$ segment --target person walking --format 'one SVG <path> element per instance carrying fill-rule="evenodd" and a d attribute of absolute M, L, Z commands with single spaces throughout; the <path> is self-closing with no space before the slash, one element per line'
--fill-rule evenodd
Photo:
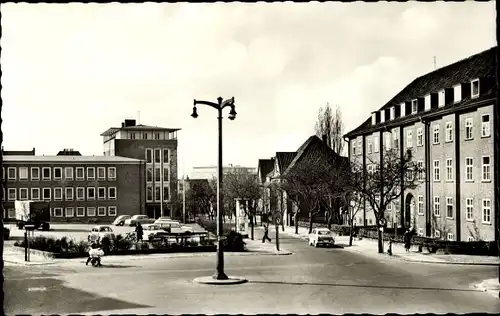
<path fill-rule="evenodd" d="M 142 241 L 143 239 L 143 230 L 142 225 L 138 222 L 137 221 L 135 232 L 136 232 L 137 240 L 138 241 Z"/>
<path fill-rule="evenodd" d="M 404 234 L 403 237 L 405 248 L 406 252 L 409 252 L 411 240 L 411 234 L 409 229 L 407 229 Z"/>
<path fill-rule="evenodd" d="M 269 232 L 268 225 L 267 223 L 264 227 L 264 235 L 262 239 L 262 243 L 266 243 L 265 242 L 267 239 L 270 243 L 271 242 L 271 238 L 269 238 L 268 234 Z"/>

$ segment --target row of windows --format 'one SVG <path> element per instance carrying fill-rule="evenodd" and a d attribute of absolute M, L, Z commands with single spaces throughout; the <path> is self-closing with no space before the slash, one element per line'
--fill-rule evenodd
<path fill-rule="evenodd" d="M 167 184 L 163 186 L 163 191 L 162 193 L 161 186 L 160 184 L 156 184 L 155 186 L 151 185 L 147 185 L 146 196 L 146 200 L 147 202 L 151 202 L 156 201 L 154 202 L 168 201 L 170 198 L 170 192 L 169 185 Z"/>
<path fill-rule="evenodd" d="M 154 167 L 156 168 L 151 167 L 147 167 L 146 172 L 146 181 L 149 182 L 153 182 L 153 178 L 155 182 L 159 182 L 163 179 L 164 182 L 168 182 L 170 181 L 169 176 L 169 168 L 168 166 L 163 168 L 163 174 L 160 167 Z"/>
<path fill-rule="evenodd" d="M 91 187 L 76 187 L 76 198 L 75 195 L 75 188 L 71 187 L 58 187 L 56 188 L 31 188 L 31 195 L 29 195 L 29 188 L 19 188 L 19 195 L 17 195 L 17 188 L 8 188 L 7 195 L 8 201 L 23 200 L 31 200 L 36 201 L 41 200 L 48 201 L 52 200 L 57 201 L 71 201 L 75 199 L 79 201 L 90 200 L 96 200 L 96 196 L 98 200 L 117 200 L 117 187 L 97 187 L 99 188 Z M 42 194 L 40 196 L 40 189 Z M 53 190 L 53 196 L 51 195 Z M 85 190 L 87 194 L 85 196 Z"/>
<path fill-rule="evenodd" d="M 146 163 L 161 163 L 161 162 L 165 163 L 169 163 L 169 149 L 163 149 L 157 148 L 153 149 L 149 148 L 145 150 Z"/>
<path fill-rule="evenodd" d="M 491 160 L 490 156 L 481 156 L 481 182 L 491 182 Z M 474 176 L 473 172 L 474 168 L 474 158 L 470 157 L 465 157 L 465 176 L 464 180 L 467 182 L 474 182 Z M 446 181 L 454 181 L 453 172 L 453 162 L 451 158 L 447 158 L 445 167 L 446 169 Z M 433 160 L 433 181 L 437 182 L 441 181 L 440 160 Z M 423 161 L 418 161 L 419 166 L 423 165 Z M 422 179 L 421 175 L 418 179 Z"/>
<path fill-rule="evenodd" d="M 491 130 L 490 115 L 486 114 L 481 116 L 481 127 L 480 129 L 482 138 L 489 137 L 491 136 Z M 399 149 L 399 143 L 398 133 L 386 134 L 386 139 L 384 142 L 385 149 L 390 149 L 392 145 L 396 149 Z M 470 117 L 465 119 L 464 140 L 472 140 L 474 137 L 473 118 Z M 368 154 L 379 152 L 379 139 L 376 135 L 373 140 L 369 139 L 367 141 L 367 148 Z M 445 142 L 453 142 L 453 122 L 445 122 Z M 437 124 L 433 126 L 432 141 L 434 145 L 440 144 L 440 125 Z M 424 143 L 423 128 L 417 128 L 416 133 L 416 146 L 418 147 L 423 146 Z M 410 148 L 413 147 L 413 130 L 407 130 L 406 135 L 406 147 Z M 353 155 L 362 154 L 361 150 L 357 153 L 357 148 L 362 148 L 362 141 L 358 139 L 358 146 L 356 146 L 356 141 L 352 140 L 352 151 Z M 392 140 L 390 139 L 392 134 Z"/>
<path fill-rule="evenodd" d="M 31 174 L 30 181 L 41 180 L 47 181 L 54 180 L 63 180 L 63 175 L 65 180 L 72 180 L 76 177 L 76 180 L 85 180 L 85 167 L 76 167 L 76 174 L 74 174 L 74 167 L 42 167 L 42 174 L 40 175 L 40 167 L 31 167 Z M 17 180 L 17 169 L 19 169 L 19 176 L 18 180 L 29 180 L 29 167 L 7 167 L 7 176 L 8 180 Z M 116 167 L 107 167 L 107 180 L 113 181 L 116 180 Z M 86 171 L 87 180 L 96 180 L 96 167 L 87 167 L 87 173 Z M 97 167 L 97 180 L 106 180 L 106 167 Z M 3 179 L 5 179 L 5 168 L 3 168 Z"/>
<path fill-rule="evenodd" d="M 77 207 L 55 208 L 51 208 L 50 212 L 51 216 L 56 217 L 82 217 L 89 216 L 87 217 L 104 216 L 117 216 L 117 206 L 110 206 L 108 207 Z M 4 209 L 4 218 L 15 218 L 16 214 L 15 209 Z"/>

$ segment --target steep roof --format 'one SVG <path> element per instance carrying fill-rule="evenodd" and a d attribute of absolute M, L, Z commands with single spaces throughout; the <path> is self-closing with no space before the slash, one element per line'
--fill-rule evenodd
<path fill-rule="evenodd" d="M 261 179 L 260 179 L 262 183 L 264 183 L 266 179 L 266 177 L 274 168 L 274 158 L 270 158 L 272 159 L 259 159 L 258 166 L 258 170 L 260 170 L 260 175 Z"/>
<path fill-rule="evenodd" d="M 419 98 L 431 93 L 435 93 L 445 88 L 450 88 L 457 84 L 462 83 L 469 82 L 474 79 L 479 78 L 491 79 L 496 78 L 497 56 L 497 46 L 492 48 L 426 74 L 417 78 L 408 85 L 383 106 L 378 110 L 387 109 L 413 99 Z M 355 136 L 359 132 L 372 127 L 371 118 L 369 118 L 356 128 L 345 135 L 345 137 Z M 481 93 L 484 97 L 493 95 L 493 91 L 482 91 Z M 396 120 L 403 121 L 411 115 L 407 115 Z M 462 103 L 471 102 L 470 98 L 462 99 Z M 461 104 L 453 104 L 456 107 Z M 389 120 L 387 123 L 393 122 Z"/>
<path fill-rule="evenodd" d="M 283 172 L 285 171 L 293 160 L 297 152 L 277 152 L 276 155 L 276 157 L 278 165 L 280 171 Z"/>

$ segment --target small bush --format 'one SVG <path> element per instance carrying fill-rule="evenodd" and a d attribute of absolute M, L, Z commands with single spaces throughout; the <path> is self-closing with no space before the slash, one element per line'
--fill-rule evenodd
<path fill-rule="evenodd" d="M 149 243 L 145 242 L 141 242 L 136 245 L 138 245 L 137 249 L 141 250 L 145 250 L 150 249 L 150 247 Z"/>
<path fill-rule="evenodd" d="M 241 252 L 245 251 L 245 247 L 246 243 L 243 240 L 243 236 L 239 233 L 234 231 L 230 231 L 226 238 L 224 242 L 224 247 L 226 251 Z"/>
<path fill-rule="evenodd" d="M 60 239 L 56 239 L 52 237 L 38 236 L 30 239 L 29 243 L 29 247 L 32 249 L 56 253 L 75 253 L 86 252 L 88 248 L 88 244 L 84 241 L 76 242 L 72 239 L 65 236 Z M 25 247 L 24 239 L 23 241 L 16 241 L 14 245 L 21 247 Z"/>
<path fill-rule="evenodd" d="M 152 248 L 155 249 L 160 249 L 167 248 L 168 246 L 168 244 L 163 241 L 153 241 L 151 242 L 150 243 Z"/>

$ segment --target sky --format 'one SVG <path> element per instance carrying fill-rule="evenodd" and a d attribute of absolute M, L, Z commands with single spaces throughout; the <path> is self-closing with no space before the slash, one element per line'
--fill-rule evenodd
<path fill-rule="evenodd" d="M 119 127 L 125 118 L 139 119 L 141 124 L 183 129 L 178 132 L 179 175 L 191 173 L 193 166 L 215 165 L 217 161 L 217 111 L 205 106 L 198 106 L 198 119 L 191 118 L 193 99 L 216 102 L 217 97 L 235 98 L 237 116 L 234 121 L 223 119 L 223 163 L 256 167 L 259 159 L 271 158 L 278 151 L 295 151 L 313 133 L 318 110 L 328 103 L 341 109 L 346 132 L 355 128 L 414 79 L 434 69 L 434 55 L 438 68 L 496 46 L 495 5 L 495 1 L 455 3 L 444 2 L 368 3 L 228 3 L 206 4 L 183 3 L 171 4 L 146 3 L 136 4 L 37 4 L 15 3 L 2 4 L 1 70 L 4 150 L 30 150 L 35 146 L 37 154 L 54 155 L 63 148 L 73 148 L 85 155 L 102 155 L 102 133 L 110 127 Z"/>

